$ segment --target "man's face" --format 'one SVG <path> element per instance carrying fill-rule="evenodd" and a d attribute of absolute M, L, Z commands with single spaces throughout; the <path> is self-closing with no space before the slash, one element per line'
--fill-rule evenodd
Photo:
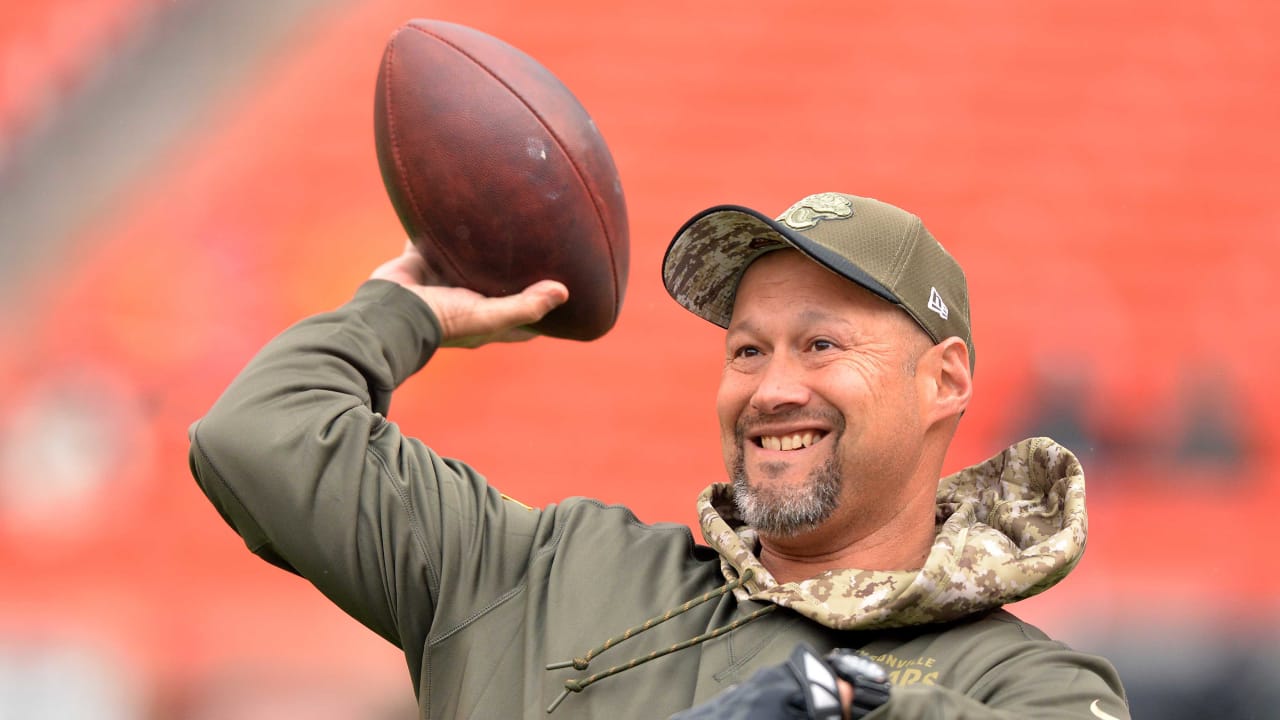
<path fill-rule="evenodd" d="M 726 360 L 717 399 L 724 457 L 743 519 L 767 536 L 790 537 L 813 530 L 833 519 L 852 528 L 873 524 L 900 508 L 921 457 L 923 433 L 914 362 L 932 343 L 903 311 L 793 251 L 776 251 L 751 264 L 740 283 L 726 339 Z"/>

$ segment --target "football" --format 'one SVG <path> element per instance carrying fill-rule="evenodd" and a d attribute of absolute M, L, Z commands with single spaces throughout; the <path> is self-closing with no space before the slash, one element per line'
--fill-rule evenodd
<path fill-rule="evenodd" d="M 623 301 L 629 265 L 629 233 L 625 199 L 617 170 L 605 140 L 580 102 L 560 80 L 532 57 L 493 36 L 465 26 L 417 18 L 397 28 L 386 45 L 375 87 L 375 146 L 384 185 L 402 225 L 427 262 L 437 282 L 496 296 L 514 293 L 541 279 L 559 280 L 569 288 L 569 300 L 532 327 L 544 335 L 581 340 L 597 339 L 614 325 Z"/>

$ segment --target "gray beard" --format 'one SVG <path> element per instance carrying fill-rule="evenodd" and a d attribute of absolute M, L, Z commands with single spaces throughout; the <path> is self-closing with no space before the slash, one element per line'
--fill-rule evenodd
<path fill-rule="evenodd" d="M 813 469 L 803 486 L 798 488 L 762 487 L 752 484 L 747 476 L 741 437 L 733 464 L 732 477 L 735 504 L 741 519 L 765 536 L 791 537 L 816 527 L 829 518 L 837 507 L 842 483 L 841 465 L 838 455 L 834 455 L 820 466 Z M 764 466 L 764 474 L 774 476 L 780 474 L 785 467 L 781 464 Z"/>

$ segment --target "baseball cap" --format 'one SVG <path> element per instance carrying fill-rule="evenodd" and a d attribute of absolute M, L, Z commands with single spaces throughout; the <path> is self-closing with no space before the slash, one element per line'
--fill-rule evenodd
<path fill-rule="evenodd" d="M 667 250 L 662 269 L 664 283 L 671 296 L 687 310 L 721 327 L 728 327 L 739 282 L 747 267 L 762 255 L 780 249 L 795 248 L 814 261 L 903 309 L 936 343 L 956 335 L 968 345 L 971 371 L 976 357 L 971 335 L 969 302 L 964 271 L 914 214 L 875 199 L 831 192 L 806 196 L 774 220 L 754 209 L 733 205 L 719 205 L 698 213 L 680 228 Z"/>

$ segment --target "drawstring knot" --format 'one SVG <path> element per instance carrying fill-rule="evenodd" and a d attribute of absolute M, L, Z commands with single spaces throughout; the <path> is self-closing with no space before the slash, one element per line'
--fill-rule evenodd
<path fill-rule="evenodd" d="M 587 669 L 589 665 L 589 659 L 579 658 L 572 659 L 574 660 L 559 662 L 546 665 L 546 670 L 564 669 L 562 668 L 572 667 L 577 670 L 582 671 Z"/>
<path fill-rule="evenodd" d="M 776 609 L 777 605 L 769 605 L 744 617 L 690 639 L 581 679 L 569 679 L 564 682 L 564 689 L 545 710 L 551 714 L 570 693 L 578 693 L 598 681 L 674 652 L 711 640 L 746 624 Z M 706 593 L 637 626 L 628 629 L 619 635 L 608 639 L 601 645 L 572 660 L 553 663 L 546 666 L 547 671 L 572 667 L 580 672 L 586 670 L 593 658 L 622 642 L 690 610 L 699 605 L 723 595 L 743 585 L 754 576 L 752 568 L 746 568 L 738 579 L 729 582 L 717 589 Z"/>

